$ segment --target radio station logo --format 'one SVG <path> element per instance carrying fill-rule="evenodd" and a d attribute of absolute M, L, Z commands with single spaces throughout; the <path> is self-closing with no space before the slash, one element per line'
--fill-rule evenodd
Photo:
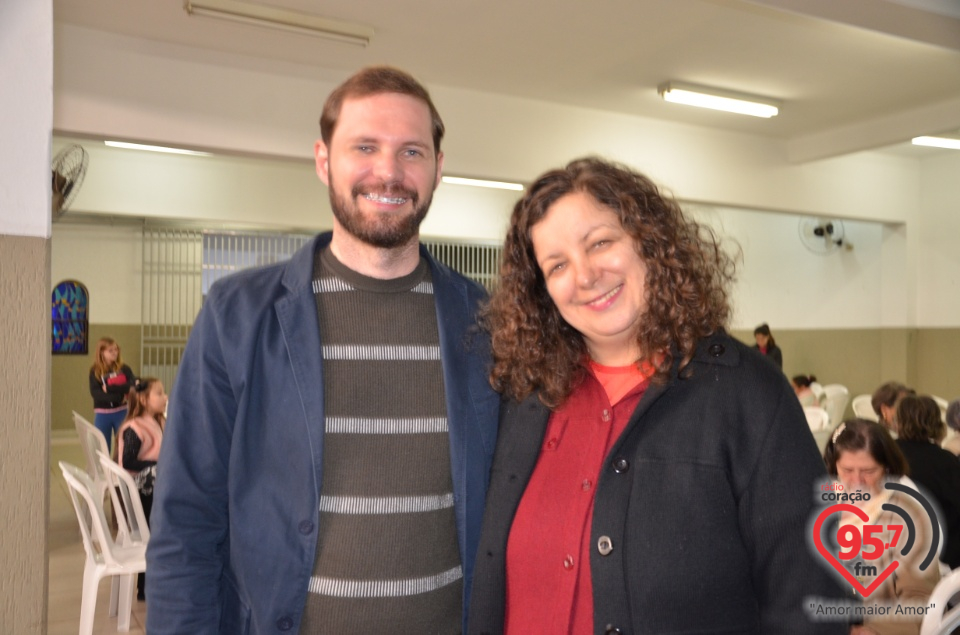
<path fill-rule="evenodd" d="M 822 510 L 815 519 L 812 529 L 812 540 L 817 551 L 862 597 L 867 598 L 892 574 L 903 564 L 905 558 L 916 550 L 925 548 L 919 537 L 918 522 L 929 532 L 930 538 L 927 551 L 918 567 L 922 572 L 937 562 L 938 546 L 941 542 L 940 529 L 935 510 L 927 498 L 915 489 L 898 482 L 887 481 L 884 488 L 910 497 L 916 501 L 927 516 L 915 519 L 907 509 L 891 502 L 883 503 L 880 508 L 897 517 L 899 522 L 884 524 L 870 524 L 870 515 L 862 508 L 872 499 L 869 493 L 844 493 L 842 484 L 836 483 L 821 486 L 821 501 L 834 503 Z M 833 544 L 824 544 L 824 533 Z M 839 525 L 834 533 L 831 527 L 832 522 Z M 856 523 L 850 515 L 860 519 L 861 523 Z M 892 551 L 891 557 L 883 558 L 884 554 Z M 881 562 L 887 563 L 881 568 Z"/>

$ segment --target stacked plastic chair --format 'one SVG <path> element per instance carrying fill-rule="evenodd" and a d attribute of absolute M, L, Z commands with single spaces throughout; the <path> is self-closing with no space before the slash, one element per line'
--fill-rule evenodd
<path fill-rule="evenodd" d="M 836 426 L 843 420 L 847 405 L 849 401 L 849 392 L 847 388 L 840 384 L 829 384 L 823 386 L 824 396 L 821 400 L 821 406 L 829 413 L 830 426 Z"/>
<path fill-rule="evenodd" d="M 92 635 L 99 583 L 105 577 L 113 577 L 119 580 L 119 594 L 116 600 L 111 592 L 110 617 L 118 616 L 118 631 L 129 632 L 135 576 L 146 569 L 145 553 L 149 532 L 134 535 L 127 515 L 139 516 L 134 522 L 141 522 L 143 512 L 133 483 L 128 474 L 116 477 L 121 491 L 111 494 L 123 500 L 131 499 L 128 505 L 116 509 L 120 530 L 113 536 L 104 511 L 102 492 L 85 471 L 62 460 L 60 465 L 79 523 L 86 556 L 84 570 L 79 635 Z M 121 493 L 124 487 L 133 487 L 132 495 Z M 141 527 L 147 528 L 144 520 Z"/>
<path fill-rule="evenodd" d="M 826 410 L 820 407 L 812 406 L 808 406 L 803 408 L 808 424 L 812 432 L 816 432 L 827 429 L 829 425 L 829 416 Z"/>
<path fill-rule="evenodd" d="M 876 422 L 878 422 L 879 418 L 873 409 L 871 401 L 872 396 L 868 394 L 862 394 L 853 398 L 852 403 L 852 408 L 854 415 L 858 418 Z"/>
<path fill-rule="evenodd" d="M 949 601 L 960 593 L 960 569 L 955 569 L 948 575 L 943 577 L 934 589 L 926 604 L 930 607 L 926 613 L 921 624 L 920 635 L 948 635 L 960 626 L 960 605 L 955 605 L 948 609 Z"/>

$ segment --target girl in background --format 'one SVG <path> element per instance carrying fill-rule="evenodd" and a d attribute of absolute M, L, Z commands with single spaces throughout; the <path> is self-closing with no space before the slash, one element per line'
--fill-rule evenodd
<path fill-rule="evenodd" d="M 124 421 L 127 410 L 126 396 L 135 383 L 135 378 L 132 370 L 122 360 L 119 346 L 115 340 L 106 336 L 98 341 L 94 362 L 91 367 L 89 376 L 90 390 L 93 400 L 95 416 L 94 425 L 104 435 L 109 450 L 112 446 L 112 438 Z"/>
<path fill-rule="evenodd" d="M 161 446 L 167 399 L 162 382 L 155 378 L 142 378 L 131 390 L 128 397 L 129 407 L 127 417 L 118 433 L 117 455 L 119 464 L 134 476 L 147 524 L 149 528 L 152 507 L 153 489 L 156 473 L 156 465 Z M 145 586 L 144 573 L 139 573 L 138 578 L 138 600 L 145 600 Z"/>

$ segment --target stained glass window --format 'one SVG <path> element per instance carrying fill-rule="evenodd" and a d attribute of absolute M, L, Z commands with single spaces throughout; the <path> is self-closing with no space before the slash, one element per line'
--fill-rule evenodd
<path fill-rule="evenodd" d="M 57 284 L 52 293 L 52 354 L 71 354 L 86 355 L 88 351 L 88 329 L 89 325 L 88 316 L 89 295 L 87 289 L 82 283 L 71 280 L 66 280 Z"/>

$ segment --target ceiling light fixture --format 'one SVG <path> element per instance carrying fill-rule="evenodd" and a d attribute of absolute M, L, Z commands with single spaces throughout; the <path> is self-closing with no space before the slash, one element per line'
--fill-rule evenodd
<path fill-rule="evenodd" d="M 664 100 L 668 102 L 700 107 L 765 118 L 774 117 L 779 113 L 780 101 L 764 97 L 733 91 L 672 81 L 659 85 L 658 92 Z"/>
<path fill-rule="evenodd" d="M 522 184 L 506 182 L 447 176 L 442 176 L 442 182 L 455 185 L 462 185 L 519 191 L 523 191 L 524 187 Z"/>
<path fill-rule="evenodd" d="M 184 0 L 184 9 L 188 14 L 218 18 L 251 25 L 271 28 L 306 35 L 317 36 L 341 42 L 367 47 L 374 33 L 373 29 L 365 26 L 328 19 L 313 15 L 232 0 Z"/>
<path fill-rule="evenodd" d="M 954 138 L 922 136 L 911 139 L 914 145 L 960 150 L 960 139 Z"/>
<path fill-rule="evenodd" d="M 114 141 L 103 141 L 106 146 L 125 149 L 139 150 L 157 152 L 196 156 L 212 156 L 212 153 L 176 148 L 142 144 Z"/>

